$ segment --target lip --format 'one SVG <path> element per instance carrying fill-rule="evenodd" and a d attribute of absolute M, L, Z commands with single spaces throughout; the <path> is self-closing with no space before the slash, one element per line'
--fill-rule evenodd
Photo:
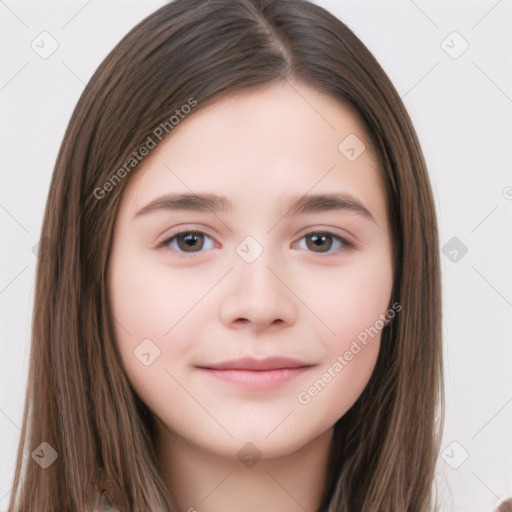
<path fill-rule="evenodd" d="M 251 370 L 258 371 L 288 369 L 294 369 L 313 365 L 293 358 L 279 357 L 272 357 L 261 359 L 259 359 L 248 357 L 236 359 L 225 361 L 220 363 L 208 365 L 204 365 L 198 366 L 201 368 L 217 370 Z"/>
<path fill-rule="evenodd" d="M 277 357 L 262 359 L 244 358 L 222 362 L 217 364 L 198 366 L 198 369 L 215 378 L 247 389 L 256 390 L 268 390 L 277 388 L 308 370 L 314 365 L 291 358 Z"/>

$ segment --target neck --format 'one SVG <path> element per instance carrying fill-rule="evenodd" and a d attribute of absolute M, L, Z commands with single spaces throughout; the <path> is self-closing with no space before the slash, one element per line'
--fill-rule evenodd
<path fill-rule="evenodd" d="M 258 512 L 279 510 L 281 512 L 315 512 L 320 505 L 325 486 L 327 463 L 332 436 L 332 428 L 296 451 L 278 458 L 263 458 L 255 463 L 248 457 L 245 464 L 236 458 L 230 458 L 204 450 L 200 447 L 191 444 L 165 429 L 158 435 L 157 450 L 160 468 L 166 483 L 180 512 Z"/>

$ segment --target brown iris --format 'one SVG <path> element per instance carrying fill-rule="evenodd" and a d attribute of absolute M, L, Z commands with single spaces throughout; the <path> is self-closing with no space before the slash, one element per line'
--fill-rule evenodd
<path fill-rule="evenodd" d="M 308 248 L 316 252 L 326 252 L 331 248 L 332 244 L 332 236 L 328 234 L 318 233 L 314 233 L 316 234 L 311 234 L 306 236 L 306 244 Z M 325 251 L 317 251 L 317 249 L 321 249 L 325 247 Z M 326 241 L 328 242 L 326 245 Z"/>

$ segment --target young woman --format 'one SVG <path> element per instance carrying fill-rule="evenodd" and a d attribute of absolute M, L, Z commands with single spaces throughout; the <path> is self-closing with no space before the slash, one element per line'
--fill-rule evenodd
<path fill-rule="evenodd" d="M 69 124 L 54 171 L 43 226 L 37 274 L 29 382 L 17 465 L 9 510 L 16 511 L 367 511 L 435 511 L 433 482 L 443 417 L 440 281 L 437 222 L 427 170 L 412 123 L 393 85 L 363 43 L 339 20 L 320 7 L 302 0 L 177 0 L 166 5 L 136 26 L 105 59 L 86 87 Z"/>

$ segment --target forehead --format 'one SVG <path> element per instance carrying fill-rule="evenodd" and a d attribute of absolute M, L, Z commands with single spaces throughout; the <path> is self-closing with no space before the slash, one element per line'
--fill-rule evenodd
<path fill-rule="evenodd" d="M 281 212 L 286 197 L 314 193 L 327 193 L 334 190 L 351 194 L 372 205 L 376 216 L 384 222 L 385 200 L 380 171 L 363 124 L 351 107 L 304 85 L 282 82 L 269 86 L 240 91 L 223 97 L 202 108 L 199 104 L 144 160 L 130 179 L 124 201 L 130 202 L 132 210 L 138 210 L 161 194 L 173 192 L 194 193 L 211 192 L 231 198 L 234 208 L 251 206 L 270 208 L 274 202 Z"/>

